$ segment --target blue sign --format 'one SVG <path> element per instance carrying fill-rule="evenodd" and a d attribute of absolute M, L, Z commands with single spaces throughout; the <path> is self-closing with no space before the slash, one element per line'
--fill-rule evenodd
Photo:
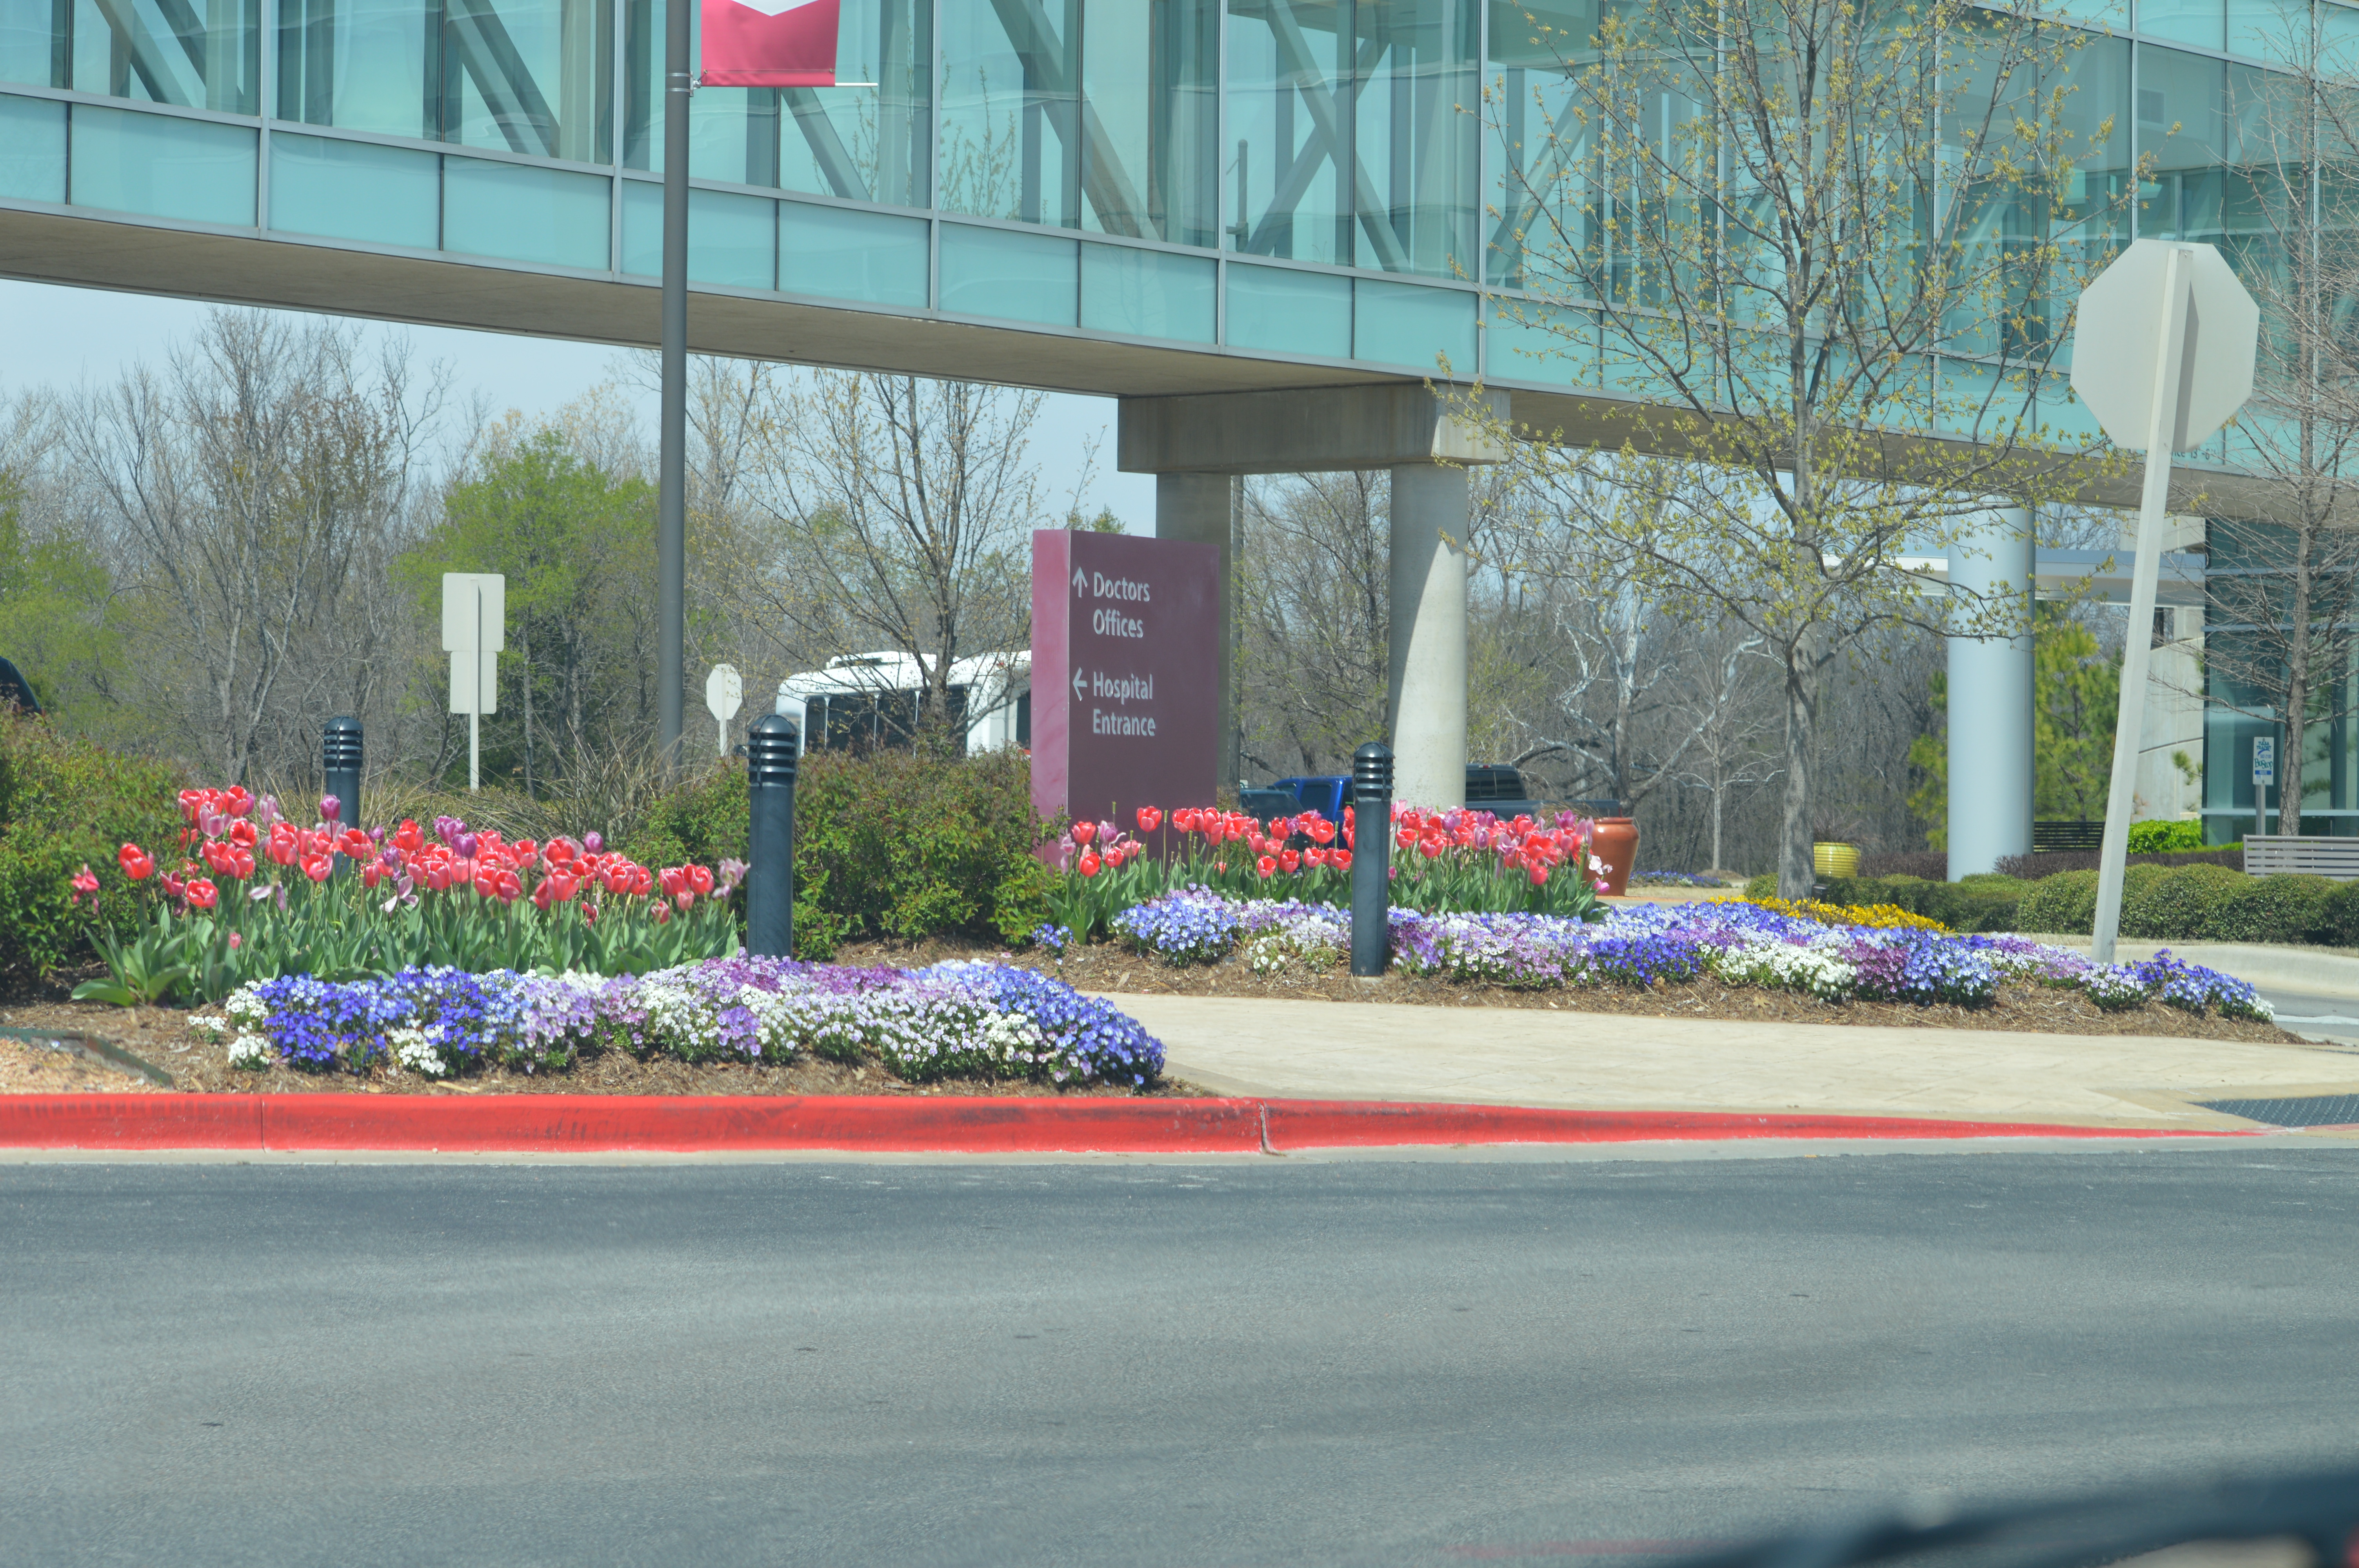
<path fill-rule="evenodd" d="M 2256 785 L 2273 784 L 2275 776 L 2274 760 L 2275 738 L 2256 738 L 2253 747 L 2253 779 Z"/>

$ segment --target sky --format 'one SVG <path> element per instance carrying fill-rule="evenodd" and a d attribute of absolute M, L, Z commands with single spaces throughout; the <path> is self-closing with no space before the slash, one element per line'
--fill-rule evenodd
<path fill-rule="evenodd" d="M 100 290 L 0 280 L 0 396 L 33 384 L 103 384 L 141 360 L 161 365 L 173 341 L 192 333 L 208 308 L 200 303 Z M 463 406 L 471 390 L 480 389 L 494 414 L 513 408 L 530 416 L 549 413 L 616 373 L 622 354 L 608 346 L 431 327 L 394 327 L 370 323 L 369 331 L 407 333 L 417 362 L 448 361 L 456 371 L 456 401 Z M 1090 514 L 1108 506 L 1134 533 L 1152 532 L 1153 477 L 1114 472 L 1115 404 L 1112 399 L 1051 394 L 1044 406 L 1032 449 L 1052 505 L 1062 511 L 1082 466 L 1087 442 L 1098 441 L 1095 477 L 1082 501 Z M 651 434 L 657 413 L 652 393 L 633 395 Z"/>

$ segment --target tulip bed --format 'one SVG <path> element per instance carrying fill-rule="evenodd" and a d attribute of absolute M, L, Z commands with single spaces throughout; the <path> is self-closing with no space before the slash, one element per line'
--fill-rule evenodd
<path fill-rule="evenodd" d="M 1339 823 L 1312 811 L 1265 819 L 1209 807 L 1148 808 L 1136 812 L 1137 836 L 1110 821 L 1075 821 L 1051 847 L 1063 874 L 1050 893 L 1051 932 L 1084 943 L 1113 932 L 1122 912 L 1179 891 L 1198 887 L 1237 898 L 1277 897 L 1311 903 L 1348 903 L 1357 825 L 1354 810 L 1347 806 Z M 1593 822 L 1566 812 L 1546 825 L 1526 815 L 1505 820 L 1477 808 L 1431 812 L 1397 805 L 1392 809 L 1391 903 L 1414 910 L 1537 914 L 1573 920 L 1601 919 L 1602 866 L 1593 853 Z"/>
<path fill-rule="evenodd" d="M 451 818 L 340 829 L 341 803 L 323 796 L 316 824 L 299 826 L 272 797 L 235 789 L 183 792 L 180 860 L 167 870 L 137 844 L 124 844 L 117 860 L 135 889 L 128 909 L 102 908 L 98 881 L 86 865 L 73 881 L 72 903 L 86 911 L 110 977 L 79 987 L 76 997 L 121 1003 L 219 1000 L 246 983 L 299 975 L 334 983 L 427 969 L 644 973 L 737 952 L 740 936 L 727 900 L 745 870 L 740 861 L 649 869 L 605 849 L 598 835 L 510 842 Z"/>
<path fill-rule="evenodd" d="M 1827 905 L 1805 914 L 1731 900 L 1614 909 L 1598 923 L 1530 914 L 1389 912 L 1393 966 L 1406 974 L 1523 989 L 1613 985 L 1640 987 L 1713 977 L 1723 982 L 1802 992 L 1831 1002 L 1855 1000 L 1987 1006 L 2007 982 L 2027 982 L 2080 991 L 2102 1010 L 2119 1011 L 2155 1000 L 2187 1011 L 2268 1022 L 2273 1011 L 2247 982 L 2162 955 L 2140 964 L 2099 965 L 2080 953 L 2015 935 L 1959 935 L 1913 925 L 1854 924 Z M 1237 953 L 1257 975 L 1332 968 L 1350 951 L 1351 917 L 1346 908 L 1296 900 L 1244 899 L 1196 888 L 1147 900 L 1114 917 L 1114 936 L 1131 948 L 1176 966 L 1217 962 Z"/>
<path fill-rule="evenodd" d="M 342 983 L 298 974 L 244 985 L 192 1021 L 199 1033 L 225 1046 L 232 1065 L 449 1078 L 496 1068 L 534 1073 L 568 1071 L 583 1054 L 621 1050 L 639 1058 L 784 1065 L 803 1054 L 844 1062 L 875 1061 L 904 1082 L 955 1078 L 1152 1087 L 1162 1075 L 1163 1049 L 1134 1019 L 1051 977 L 996 965 L 953 961 L 910 972 L 739 957 L 716 958 L 638 976 L 547 975 L 420 968 Z"/>

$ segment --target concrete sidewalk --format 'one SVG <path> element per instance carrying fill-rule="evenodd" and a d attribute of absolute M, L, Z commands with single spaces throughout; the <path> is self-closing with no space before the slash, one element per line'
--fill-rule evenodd
<path fill-rule="evenodd" d="M 2359 1049 L 2330 1044 L 2287 1045 L 2141 1036 L 2108 1036 L 1647 1018 L 1568 1011 L 1111 994 L 1110 998 L 1165 1043 L 1169 1073 L 1217 1093 L 1279 1097 L 1424 1100 L 1622 1109 L 1800 1111 L 2184 1128 L 2248 1128 L 2254 1124 L 2195 1107 L 2194 1100 L 2359 1093 Z"/>

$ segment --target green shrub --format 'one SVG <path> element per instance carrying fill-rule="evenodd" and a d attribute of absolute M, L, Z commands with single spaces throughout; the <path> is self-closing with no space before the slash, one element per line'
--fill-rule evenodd
<path fill-rule="evenodd" d="M 1018 941 L 1043 921 L 1050 874 L 1031 852 L 1037 841 L 1027 758 L 1013 752 L 943 760 L 897 751 L 857 757 L 825 752 L 802 758 L 796 790 L 796 949 L 803 958 L 827 958 L 846 940 L 884 935 L 907 939 L 956 934 Z M 732 762 L 668 795 L 652 806 L 623 850 L 645 865 L 746 856 L 747 795 L 744 767 Z"/>
<path fill-rule="evenodd" d="M 2214 915 L 2214 940 L 2243 942 L 2297 943 L 2326 939 L 2326 904 L 2338 884 L 2323 877 L 2301 874 L 2284 874 L 2261 877 L 2243 876 Z"/>
<path fill-rule="evenodd" d="M 1743 896 L 1749 900 L 1774 897 L 1777 895 L 1778 877 L 1774 871 L 1755 876 L 1746 881 L 1743 890 Z"/>
<path fill-rule="evenodd" d="M 2321 903 L 2315 935 L 2315 940 L 2341 946 L 2359 946 L 2359 881 L 2336 883 Z"/>
<path fill-rule="evenodd" d="M 2017 928 L 2018 904 L 2031 884 L 1986 872 L 1951 882 L 1908 876 L 1829 880 L 1823 898 L 1828 903 L 1858 905 L 1887 903 L 1939 921 L 1958 932 L 2007 931 Z"/>
<path fill-rule="evenodd" d="M 86 862 L 100 878 L 103 907 L 150 894 L 153 881 L 133 888 L 115 859 L 124 841 L 140 843 L 164 871 L 178 866 L 180 822 L 176 795 L 183 782 L 175 769 L 58 733 L 44 719 L 0 718 L 0 979 L 12 988 L 44 979 L 90 953 L 83 918 L 69 906 L 71 877 Z"/>
<path fill-rule="evenodd" d="M 2027 932 L 2050 934 L 2087 934 L 2093 930 L 2098 873 L 2094 870 L 2060 872 L 2032 883 L 2018 906 L 2017 928 Z"/>
<path fill-rule="evenodd" d="M 2127 829 L 2127 850 L 2132 853 L 2165 853 L 2201 849 L 2206 847 L 2203 840 L 2203 824 L 2199 820 L 2155 820 L 2130 823 Z"/>
<path fill-rule="evenodd" d="M 2180 868 L 2131 868 L 2141 872 L 2160 871 L 2160 875 L 2125 876 L 2119 933 L 2126 938 L 2184 942 L 2216 931 L 2244 874 L 2221 866 L 2196 865 Z"/>

